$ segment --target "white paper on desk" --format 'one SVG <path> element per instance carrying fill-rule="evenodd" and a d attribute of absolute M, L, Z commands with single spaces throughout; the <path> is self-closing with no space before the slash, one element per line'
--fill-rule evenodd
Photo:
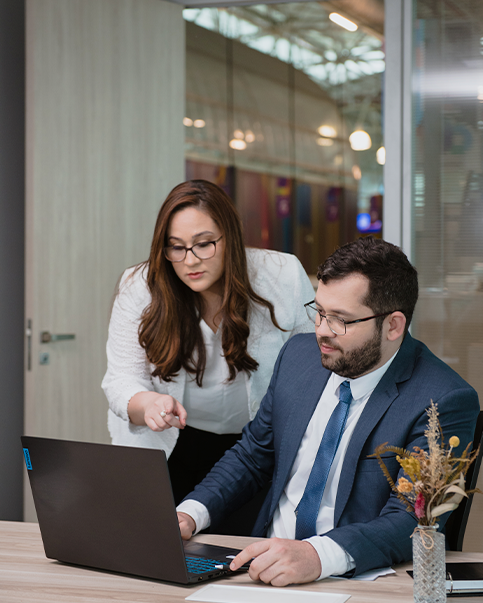
<path fill-rule="evenodd" d="M 379 577 L 391 574 L 395 574 L 397 572 L 389 566 L 385 568 L 379 568 L 362 573 L 357 576 L 353 578 L 348 578 L 341 576 L 330 576 L 331 579 L 340 579 L 345 580 L 352 579 L 350 580 L 370 581 L 374 581 Z"/>
<path fill-rule="evenodd" d="M 311 601 L 319 603 L 345 603 L 351 596 L 347 594 L 314 592 L 312 591 L 292 590 L 277 588 L 260 588 L 256 586 L 241 586 L 221 585 L 215 584 L 213 585 L 208 585 L 189 596 L 184 600 L 189 601 L 197 601 L 211 603 L 296 603 L 305 602 L 310 603 Z"/>
<path fill-rule="evenodd" d="M 380 568 L 368 571 L 361 574 L 353 578 L 353 580 L 374 581 L 379 577 L 391 574 L 395 574 L 397 572 L 389 566 L 385 568 Z"/>

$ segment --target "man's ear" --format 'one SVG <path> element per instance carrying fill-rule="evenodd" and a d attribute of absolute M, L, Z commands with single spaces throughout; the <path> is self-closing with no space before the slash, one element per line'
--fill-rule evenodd
<path fill-rule="evenodd" d="M 405 328 L 406 324 L 406 318 L 404 314 L 400 311 L 396 311 L 388 316 L 388 322 L 387 339 L 390 341 L 395 341 L 404 335 Z"/>

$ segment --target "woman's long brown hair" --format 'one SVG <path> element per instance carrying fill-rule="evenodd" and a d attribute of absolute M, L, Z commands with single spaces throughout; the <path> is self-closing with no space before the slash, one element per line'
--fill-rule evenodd
<path fill-rule="evenodd" d="M 239 371 L 250 373 L 258 369 L 258 362 L 247 353 L 247 342 L 250 330 L 247 320 L 250 301 L 268 308 L 272 321 L 276 327 L 282 330 L 276 319 L 273 305 L 255 292 L 249 281 L 241 221 L 232 201 L 221 188 L 205 180 L 191 180 L 176 186 L 169 194 L 158 215 L 148 261 L 140 265 L 139 269 L 147 268 L 147 284 L 153 299 L 143 312 L 139 329 L 139 342 L 146 352 L 147 358 L 156 367 L 152 374 L 169 383 L 183 369 L 196 376 L 196 382 L 201 388 L 206 364 L 206 353 L 200 323 L 202 312 L 202 298 L 181 281 L 176 274 L 170 261 L 165 258 L 163 249 L 167 243 L 167 234 L 170 222 L 175 213 L 188 207 L 195 207 L 207 213 L 215 222 L 220 229 L 225 241 L 222 306 L 218 314 L 222 319 L 222 345 L 229 372 L 229 381 L 234 380 Z"/>

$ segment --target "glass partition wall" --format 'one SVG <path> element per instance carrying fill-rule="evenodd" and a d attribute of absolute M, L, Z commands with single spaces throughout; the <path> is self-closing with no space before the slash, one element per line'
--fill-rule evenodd
<path fill-rule="evenodd" d="M 481 403 L 483 399 L 483 87 L 483 2 L 479 0 L 414 0 L 413 11 L 412 192 L 411 196 L 412 224 L 412 259 L 420 275 L 421 293 L 411 332 L 461 375 L 478 391 Z M 467 551 L 482 551 L 483 496 L 475 495 L 463 548 Z M 478 486 L 483 490 L 483 474 L 480 470 Z"/>
<path fill-rule="evenodd" d="M 243 218 L 247 245 L 296 253 L 309 274 L 315 274 L 317 267 L 337 246 L 371 231 L 380 237 L 382 214 L 383 150 L 381 115 L 381 99 L 384 68 L 383 35 L 384 11 L 369 25 L 350 32 L 331 21 L 327 9 L 315 2 L 282 4 L 185 9 L 187 51 L 186 144 L 187 178 L 206 178 L 223 186 L 234 200 Z"/>
<path fill-rule="evenodd" d="M 460 0 L 456 3 L 443 0 L 415 1 L 413 37 L 414 60 L 413 73 L 413 137 L 412 259 L 420 274 L 421 296 L 413 327 L 413 333 L 473 385 L 483 399 L 483 158 L 483 3 L 479 0 Z"/>

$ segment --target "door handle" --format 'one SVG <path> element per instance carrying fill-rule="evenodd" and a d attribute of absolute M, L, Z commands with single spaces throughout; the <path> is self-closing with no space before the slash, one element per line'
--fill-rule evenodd
<path fill-rule="evenodd" d="M 47 331 L 42 331 L 40 339 L 41 343 L 47 343 L 54 342 L 58 341 L 71 340 L 75 339 L 75 334 L 52 334 Z"/>
<path fill-rule="evenodd" d="M 27 339 L 27 371 L 31 371 L 32 367 L 31 364 L 31 360 L 32 338 L 32 320 L 28 318 L 27 323 L 26 332 L 25 332 Z"/>

